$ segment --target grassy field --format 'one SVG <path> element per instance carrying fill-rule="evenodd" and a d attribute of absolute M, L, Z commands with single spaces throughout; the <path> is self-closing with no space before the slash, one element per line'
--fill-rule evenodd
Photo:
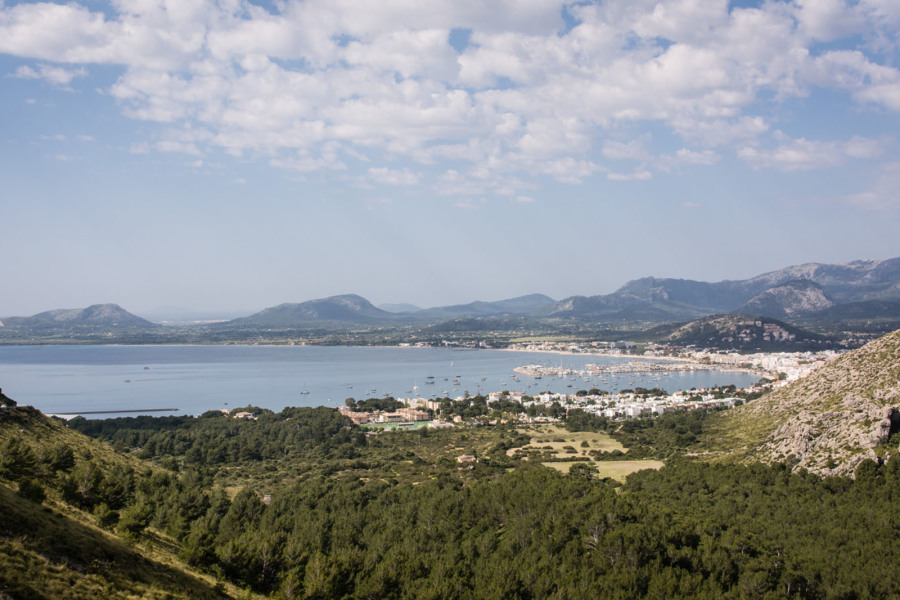
<path fill-rule="evenodd" d="M 566 475 L 575 464 L 587 464 L 597 468 L 597 476 L 602 479 L 607 477 L 622 482 L 630 474 L 643 469 L 660 469 L 663 465 L 662 461 L 650 460 L 593 460 L 599 452 L 618 452 L 627 453 L 627 448 L 608 434 L 600 432 L 571 432 L 559 426 L 550 424 L 541 424 L 518 429 L 518 433 L 530 436 L 530 443 L 521 447 L 509 449 L 506 453 L 511 456 L 517 452 L 542 464 Z M 564 462 L 555 462 L 559 459 L 569 459 Z"/>
<path fill-rule="evenodd" d="M 597 477 L 604 478 L 608 477 L 617 481 L 624 483 L 626 477 L 632 473 L 646 469 L 660 469 L 663 465 L 662 461 L 650 460 L 636 460 L 632 461 L 604 461 L 589 463 L 598 469 Z M 587 464 L 580 461 L 578 462 L 554 462 L 542 463 L 543 465 L 558 470 L 566 475 L 574 464 Z"/>
<path fill-rule="evenodd" d="M 553 458 L 581 457 L 590 458 L 589 451 L 611 452 L 617 450 L 621 452 L 628 452 L 625 447 L 606 433 L 590 432 L 571 432 L 552 424 L 536 425 L 518 429 L 518 432 L 527 435 L 531 438 L 531 442 L 522 448 L 512 448 L 506 452 L 511 456 L 520 449 L 524 454 L 530 451 L 540 451 L 546 455 L 552 453 Z"/>

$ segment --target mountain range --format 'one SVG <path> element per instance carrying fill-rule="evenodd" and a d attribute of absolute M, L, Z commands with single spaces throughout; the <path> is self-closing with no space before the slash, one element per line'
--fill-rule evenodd
<path fill-rule="evenodd" d="M 788 267 L 748 279 L 713 283 L 679 279 L 643 278 L 629 282 L 612 294 L 591 296 L 574 296 L 557 301 L 545 295 L 535 294 L 493 302 L 478 301 L 466 304 L 411 310 L 382 310 L 358 295 L 344 295 L 269 308 L 248 317 L 231 321 L 226 326 L 289 327 L 312 323 L 337 322 L 360 324 L 413 322 L 436 323 L 450 320 L 492 317 L 524 317 L 548 319 L 659 323 L 690 320 L 724 312 L 781 319 L 814 318 L 819 312 L 839 319 L 845 307 L 850 318 L 896 317 L 900 312 L 900 258 L 885 260 L 864 260 L 841 265 L 808 264 Z"/>
<path fill-rule="evenodd" d="M 350 294 L 274 306 L 248 316 L 208 325 L 213 331 L 284 330 L 314 327 L 336 330 L 350 326 L 431 326 L 456 320 L 471 323 L 471 319 L 534 319 L 551 325 L 582 322 L 651 326 L 655 324 L 685 322 L 725 313 L 789 320 L 796 324 L 827 321 L 888 319 L 891 323 L 900 319 L 900 258 L 882 260 L 862 260 L 836 265 L 814 263 L 792 266 L 744 280 L 728 280 L 714 283 L 682 279 L 646 277 L 629 282 L 611 294 L 590 296 L 574 296 L 557 301 L 545 295 L 535 294 L 492 302 L 478 301 L 471 303 L 422 309 L 409 305 L 390 305 L 380 309 L 361 296 Z M 101 304 L 82 309 L 48 311 L 29 317 L 4 317 L 0 323 L 0 338 L 61 332 L 130 332 L 166 329 L 129 313 L 115 304 Z"/>
<path fill-rule="evenodd" d="M 809 315 L 843 304 L 879 301 L 900 301 L 900 257 L 886 260 L 862 260 L 840 265 L 812 263 L 788 267 L 748 279 L 710 283 L 691 280 L 647 277 L 629 282 L 613 294 L 586 297 L 577 296 L 563 300 L 550 308 L 550 316 L 590 317 L 607 319 L 684 320 L 720 313 L 742 313 L 779 318 L 795 314 Z"/>

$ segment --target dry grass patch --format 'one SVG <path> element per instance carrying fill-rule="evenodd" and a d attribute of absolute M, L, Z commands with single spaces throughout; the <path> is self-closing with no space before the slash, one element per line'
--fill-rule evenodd
<path fill-rule="evenodd" d="M 625 447 L 606 433 L 592 432 L 571 432 L 552 424 L 547 424 L 516 430 L 520 433 L 527 435 L 531 438 L 530 443 L 520 448 L 512 448 L 507 451 L 507 455 L 512 456 L 516 450 L 544 450 L 549 447 L 557 458 L 579 456 L 588 457 L 591 450 L 610 452 L 616 450 L 627 452 Z M 566 446 L 576 449 L 577 453 L 568 452 Z"/>
<path fill-rule="evenodd" d="M 573 465 L 584 464 L 588 464 L 598 468 L 597 477 L 602 479 L 608 477 L 617 481 L 624 483 L 627 476 L 635 472 L 646 469 L 660 469 L 664 464 L 663 462 L 654 460 L 635 460 L 633 461 L 604 461 L 587 463 L 583 461 L 563 462 L 550 462 L 540 463 L 544 466 L 555 469 L 564 474 L 568 474 Z"/>
<path fill-rule="evenodd" d="M 599 478 L 608 477 L 624 483 L 626 477 L 635 472 L 646 469 L 652 469 L 657 470 L 664 466 L 663 461 L 651 460 L 635 460 L 631 461 L 601 461 L 594 464 L 598 469 Z"/>

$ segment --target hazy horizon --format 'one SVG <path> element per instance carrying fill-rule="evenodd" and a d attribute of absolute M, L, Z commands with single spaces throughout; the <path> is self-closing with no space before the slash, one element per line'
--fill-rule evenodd
<path fill-rule="evenodd" d="M 410 303 L 424 308 L 541 293 L 556 298 L 611 293 L 632 279 L 648 276 L 714 281 L 742 279 L 797 264 L 900 257 L 900 60 L 900 4 L 886 0 L 802 2 L 653 1 L 588 3 L 546 0 L 363 3 L 355 0 L 38 2 L 0 1 L 0 106 L 4 115 L 0 153 L 0 282 L 0 317 L 113 302 L 140 316 L 168 309 L 242 315 L 276 305 L 355 292 L 376 304 Z"/>
<path fill-rule="evenodd" d="M 232 307 L 221 308 L 193 307 L 182 307 L 171 305 L 166 305 L 144 308 L 137 311 L 116 301 L 102 302 L 94 302 L 84 306 L 59 306 L 22 314 L 0 315 L 0 318 L 29 316 L 50 310 L 65 309 L 80 309 L 95 304 L 116 304 L 131 313 L 152 321 L 187 321 L 228 320 L 246 316 L 282 304 L 295 304 L 342 295 L 361 295 L 351 291 L 324 297 L 314 297 L 273 302 L 264 306 L 240 308 Z M 532 295 L 545 295 L 556 301 L 562 301 L 572 296 L 555 296 L 538 291 L 514 296 L 510 295 L 494 298 L 475 298 L 459 302 L 448 302 L 424 306 L 402 301 L 381 302 L 362 296 L 378 308 L 391 308 L 390 312 L 404 312 L 395 308 L 407 304 L 417 310 L 424 310 L 455 305 L 463 305 L 479 301 L 494 302 Z M 899 257 L 887 257 L 876 259 L 856 259 L 860 261 L 873 260 L 886 260 Z M 594 294 L 581 294 L 585 296 L 603 295 L 609 292 Z M 756 273 L 750 277 L 764 274 L 765 273 Z M 797 265 L 783 265 L 783 268 Z M 652 274 L 644 277 L 654 277 Z M 636 277 L 628 281 L 640 278 Z"/>

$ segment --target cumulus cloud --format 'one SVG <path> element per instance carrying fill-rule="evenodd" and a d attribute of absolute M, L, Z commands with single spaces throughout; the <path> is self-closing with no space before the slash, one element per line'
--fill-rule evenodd
<path fill-rule="evenodd" d="M 72 81 L 76 78 L 87 76 L 87 70 L 81 67 L 72 69 L 68 69 L 44 64 L 41 64 L 35 69 L 26 65 L 21 66 L 15 71 L 14 76 L 23 79 L 41 79 L 46 81 L 52 85 L 67 88 Z"/>
<path fill-rule="evenodd" d="M 122 72 L 106 90 L 128 118 L 160 124 L 158 137 L 135 144 L 134 149 L 184 153 L 198 158 L 213 150 L 262 158 L 277 167 L 302 172 L 347 170 L 348 164 L 380 160 L 442 165 L 440 172 L 457 174 L 455 181 L 430 180 L 438 189 L 473 196 L 505 190 L 514 197 L 534 176 L 575 183 L 604 172 L 609 179 L 645 179 L 679 165 L 715 165 L 723 148 L 732 148 L 753 167 L 790 171 L 841 165 L 846 159 L 878 156 L 878 144 L 863 139 L 829 142 L 772 139 L 770 107 L 789 98 L 803 99 L 819 87 L 846 93 L 863 109 L 900 111 L 900 74 L 890 59 L 900 23 L 900 10 L 889 0 L 799 0 L 736 8 L 726 0 L 632 0 L 586 4 L 555 0 L 438 0 L 426 3 L 391 0 L 375 4 L 352 0 L 285 0 L 271 10 L 244 0 L 157 2 L 117 0 L 103 13 L 86 2 L 0 4 L 0 52 L 31 62 L 16 69 L 14 76 L 66 87 L 95 65 L 116 65 Z M 364 172 L 369 181 L 399 185 L 425 184 L 412 170 L 375 168 Z M 629 140 L 619 133 L 659 125 L 681 139 L 663 151 L 648 135 Z M 853 39 L 859 35 L 866 43 L 857 48 L 819 50 L 817 44 Z M 600 160 L 641 162 L 634 170 L 604 167 Z M 449 43 L 452 31 L 468 31 L 468 43 L 458 48 Z M 576 21 L 567 27 L 563 7 Z"/>
<path fill-rule="evenodd" d="M 849 158 L 874 158 L 882 153 L 883 141 L 855 137 L 847 142 L 824 141 L 808 140 L 803 138 L 795 139 L 787 139 L 782 134 L 783 142 L 774 148 L 743 147 L 739 150 L 738 156 L 756 169 L 769 168 L 787 172 L 840 166 Z"/>

